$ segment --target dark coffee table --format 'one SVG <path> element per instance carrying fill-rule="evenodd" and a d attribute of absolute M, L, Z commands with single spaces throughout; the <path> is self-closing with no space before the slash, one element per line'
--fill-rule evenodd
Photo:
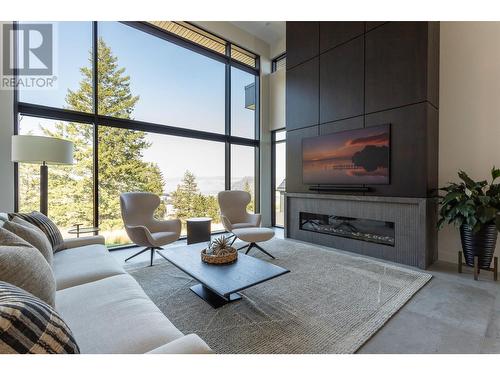
<path fill-rule="evenodd" d="M 201 261 L 200 252 L 204 246 L 191 245 L 184 248 L 175 248 L 163 250 L 157 250 L 158 254 L 178 268 L 196 280 L 200 283 L 189 288 L 213 307 L 217 308 L 234 301 L 241 299 L 241 295 L 237 292 L 285 274 L 291 271 L 259 259 L 239 253 L 237 261 L 231 264 L 223 265 L 215 265 L 207 264 Z"/>

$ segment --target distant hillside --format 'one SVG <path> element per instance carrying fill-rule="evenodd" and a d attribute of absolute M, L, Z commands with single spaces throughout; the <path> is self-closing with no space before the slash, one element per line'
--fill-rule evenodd
<path fill-rule="evenodd" d="M 223 176 L 201 177 L 196 176 L 196 180 L 201 193 L 205 195 L 216 195 L 219 191 L 224 190 L 225 184 L 225 180 Z M 248 182 L 253 189 L 254 183 L 254 177 L 247 176 L 249 177 L 237 178 L 232 178 L 232 185 L 233 189 L 238 190 L 242 190 L 247 180 Z M 176 190 L 178 185 L 181 183 L 182 177 L 175 177 L 173 178 L 164 178 L 165 184 L 165 193 L 170 193 Z"/>
<path fill-rule="evenodd" d="M 254 177 L 249 176 L 245 176 L 245 177 L 238 179 L 232 179 L 232 189 L 235 190 L 243 190 L 244 188 L 245 183 L 248 182 L 251 188 L 253 189 L 254 185 Z"/>

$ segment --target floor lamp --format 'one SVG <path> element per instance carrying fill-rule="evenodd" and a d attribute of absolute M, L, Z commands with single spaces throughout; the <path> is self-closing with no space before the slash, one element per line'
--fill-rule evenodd
<path fill-rule="evenodd" d="M 47 216 L 48 212 L 48 164 L 62 165 L 73 164 L 73 143 L 69 141 L 61 139 L 49 137 L 28 135 L 14 135 L 12 138 L 12 161 L 15 162 L 40 164 L 40 212 Z"/>

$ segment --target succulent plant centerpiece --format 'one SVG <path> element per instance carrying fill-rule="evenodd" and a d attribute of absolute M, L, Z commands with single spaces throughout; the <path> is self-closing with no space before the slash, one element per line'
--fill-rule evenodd
<path fill-rule="evenodd" d="M 229 240 L 224 236 L 220 236 L 214 240 L 209 242 L 208 247 L 201 252 L 201 257 L 203 261 L 207 263 L 218 264 L 224 264 L 234 262 L 237 258 L 238 253 L 236 249 L 232 247 Z"/>

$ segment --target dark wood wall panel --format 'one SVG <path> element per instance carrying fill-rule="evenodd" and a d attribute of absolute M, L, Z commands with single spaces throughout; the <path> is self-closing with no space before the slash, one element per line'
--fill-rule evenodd
<path fill-rule="evenodd" d="M 426 100 L 427 90 L 427 26 L 428 22 L 389 22 L 366 34 L 366 64 L 365 109 L 367 113 L 393 108 Z"/>
<path fill-rule="evenodd" d="M 439 181 L 438 180 L 438 170 L 439 130 L 439 111 L 432 104 L 427 104 L 427 134 L 426 138 L 427 142 L 427 188 L 429 195 L 433 196 L 433 192 L 437 193 Z"/>
<path fill-rule="evenodd" d="M 365 28 L 366 32 L 367 32 L 388 22 L 386 21 L 368 21 L 370 22 L 365 22 Z"/>
<path fill-rule="evenodd" d="M 287 158 L 287 192 L 307 192 L 309 187 L 302 184 L 302 138 L 346 130 L 390 123 L 392 135 L 391 152 L 391 181 L 389 185 L 370 185 L 372 195 L 399 197 L 431 197 L 437 187 L 438 165 L 439 49 L 439 23 L 429 22 L 379 22 L 287 22 Z"/>
<path fill-rule="evenodd" d="M 319 130 L 320 135 L 324 135 L 338 132 L 343 131 L 357 129 L 364 127 L 364 116 L 359 116 L 353 118 L 332 122 L 321 124 Z"/>
<path fill-rule="evenodd" d="M 440 57 L 439 53 L 440 37 L 440 27 L 439 22 L 429 22 L 428 31 L 428 41 L 427 82 L 427 99 L 435 108 L 439 108 L 439 67 Z"/>
<path fill-rule="evenodd" d="M 290 152 L 287 151 L 286 174 L 286 181 L 287 191 L 300 192 L 308 192 L 309 187 L 307 185 L 303 185 L 302 180 L 302 138 L 313 137 L 318 135 L 318 126 L 313 126 L 302 129 L 290 131 L 287 131 L 287 150 L 290 149 L 294 151 Z"/>
<path fill-rule="evenodd" d="M 358 116 L 364 113 L 364 37 L 359 37 L 345 44 L 330 50 L 320 56 L 320 123 L 328 122 L 350 117 Z"/>
<path fill-rule="evenodd" d="M 287 68 L 291 68 L 301 63 L 318 55 L 319 53 L 319 22 L 296 22 L 287 22 L 286 42 L 287 60 Z"/>
<path fill-rule="evenodd" d="M 330 49 L 348 41 L 364 33 L 364 22 L 320 22 L 320 35 L 319 39 L 320 43 L 320 54 Z"/>
<path fill-rule="evenodd" d="M 308 126 L 319 124 L 319 56 L 287 71 L 286 86 L 286 108 L 287 130 L 296 129 Z"/>
<path fill-rule="evenodd" d="M 395 196 L 404 197 L 427 197 L 427 102 L 372 114 L 365 117 L 365 127 L 391 123 L 391 136 L 390 185 L 373 185 L 371 195 Z"/>

